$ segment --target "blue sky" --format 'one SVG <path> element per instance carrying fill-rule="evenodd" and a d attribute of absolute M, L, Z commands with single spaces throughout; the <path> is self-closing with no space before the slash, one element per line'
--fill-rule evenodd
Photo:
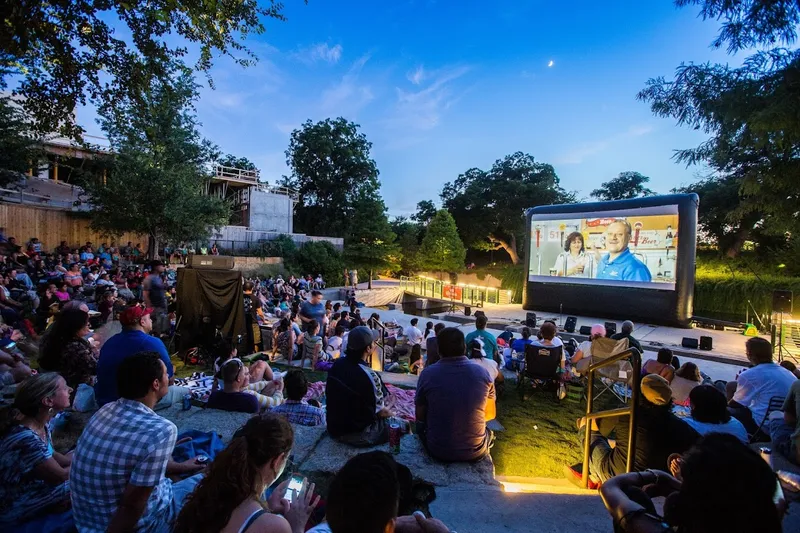
<path fill-rule="evenodd" d="M 671 0 L 596 2 L 490 2 L 426 0 L 394 1 L 359 1 L 285 0 L 287 22 L 266 21 L 267 32 L 246 42 L 261 59 L 257 66 L 244 69 L 223 58 L 212 69 L 216 90 L 204 89 L 197 108 L 203 134 L 227 152 L 253 160 L 271 183 L 288 172 L 284 155 L 291 131 L 307 119 L 316 120 L 341 116 L 358 123 L 373 145 L 372 155 L 379 167 L 383 195 L 391 215 L 413 214 L 418 200 L 438 200 L 442 185 L 472 167 L 489 168 L 495 160 L 519 150 L 554 165 L 564 187 L 586 197 L 592 189 L 622 171 L 635 170 L 652 177 L 651 188 L 661 193 L 693 180 L 699 169 L 687 169 L 670 159 L 674 149 L 692 147 L 703 140 L 704 134 L 675 126 L 673 121 L 654 117 L 647 106 L 634 98 L 650 76 L 671 76 L 680 61 L 725 62 L 730 58 L 709 46 L 719 26 L 699 19 L 695 8 L 677 10 Z"/>

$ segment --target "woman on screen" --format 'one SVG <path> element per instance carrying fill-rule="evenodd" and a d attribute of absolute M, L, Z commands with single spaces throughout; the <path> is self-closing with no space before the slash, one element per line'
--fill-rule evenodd
<path fill-rule="evenodd" d="M 564 248 L 564 252 L 559 254 L 552 270 L 555 270 L 557 276 L 568 277 L 580 277 L 587 278 L 592 277 L 594 269 L 594 262 L 592 256 L 585 251 L 584 238 L 581 233 L 576 231 L 569 234 L 566 239 Z"/>

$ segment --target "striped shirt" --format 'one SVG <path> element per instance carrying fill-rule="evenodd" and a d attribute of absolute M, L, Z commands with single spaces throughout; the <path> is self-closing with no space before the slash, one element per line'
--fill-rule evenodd
<path fill-rule="evenodd" d="M 259 393 L 271 382 L 267 381 L 261 381 L 252 383 L 241 392 L 244 392 L 253 395 L 257 400 L 259 405 L 259 409 L 262 410 L 275 407 L 279 405 L 283 402 L 283 396 L 281 392 L 277 391 L 271 396 L 269 396 Z"/>

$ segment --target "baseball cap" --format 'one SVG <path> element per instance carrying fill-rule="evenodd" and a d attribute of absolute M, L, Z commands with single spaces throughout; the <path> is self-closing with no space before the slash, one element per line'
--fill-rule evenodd
<path fill-rule="evenodd" d="M 131 326 L 137 324 L 141 318 L 152 313 L 153 308 L 144 308 L 137 305 L 129 307 L 122 312 L 119 317 L 120 323 L 124 326 Z"/>
<path fill-rule="evenodd" d="M 347 351 L 355 350 L 354 351 L 362 352 L 373 343 L 374 340 L 370 329 L 365 326 L 360 326 L 351 330 L 348 335 L 347 342 Z"/>
<path fill-rule="evenodd" d="M 658 406 L 662 406 L 668 404 L 672 397 L 672 392 L 668 381 L 660 375 L 654 374 L 649 374 L 642 379 L 641 386 L 641 391 L 644 397 L 651 403 Z"/>

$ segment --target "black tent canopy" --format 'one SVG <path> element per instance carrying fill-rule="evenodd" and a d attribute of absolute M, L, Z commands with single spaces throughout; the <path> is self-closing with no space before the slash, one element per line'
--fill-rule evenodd
<path fill-rule="evenodd" d="M 177 315 L 179 319 L 180 349 L 184 350 L 213 338 L 215 329 L 220 329 L 224 338 L 232 339 L 245 333 L 245 324 L 242 274 L 236 270 L 196 269 L 188 267 L 178 269 L 177 288 Z"/>

